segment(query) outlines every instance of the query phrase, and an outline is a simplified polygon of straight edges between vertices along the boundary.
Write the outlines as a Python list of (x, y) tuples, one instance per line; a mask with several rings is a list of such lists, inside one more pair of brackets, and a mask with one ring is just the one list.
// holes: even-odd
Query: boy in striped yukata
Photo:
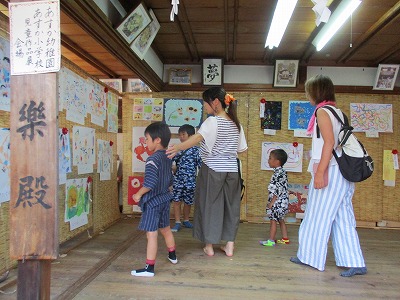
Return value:
[(172, 136), (168, 126), (160, 121), (149, 125), (145, 130), (145, 136), (147, 145), (150, 151), (155, 152), (147, 158), (145, 166), (145, 174), (142, 188), (133, 196), (134, 200), (140, 204), (142, 214), (138, 229), (146, 231), (147, 240), (146, 263), (145, 268), (131, 271), (131, 275), (143, 277), (153, 277), (158, 245), (158, 229), (164, 237), (168, 252), (168, 259), (173, 265), (178, 262), (175, 251), (175, 240), (170, 228), (170, 203), (173, 198), (171, 188), (173, 179), (171, 170), (172, 166), (172, 162), (166, 155), (166, 149)]

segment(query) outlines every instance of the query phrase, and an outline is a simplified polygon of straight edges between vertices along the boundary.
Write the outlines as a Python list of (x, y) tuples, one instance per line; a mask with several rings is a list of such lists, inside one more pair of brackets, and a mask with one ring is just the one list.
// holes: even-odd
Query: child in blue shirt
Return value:
[(146, 231), (147, 241), (147, 255), (145, 268), (130, 271), (133, 276), (150, 277), (154, 277), (154, 267), (157, 253), (158, 243), (158, 229), (164, 238), (168, 251), (168, 260), (175, 265), (178, 262), (175, 251), (175, 240), (170, 228), (170, 202), (172, 199), (172, 194), (170, 188), (172, 184), (172, 162), (166, 155), (166, 149), (170, 141), (171, 133), (168, 126), (160, 121), (149, 125), (145, 130), (146, 143), (150, 151), (155, 152), (147, 158), (145, 166), (145, 174), (142, 188), (133, 196), (134, 200), (140, 204), (142, 214), (138, 229)]
[[(173, 183), (174, 206), (175, 226), (171, 229), (173, 233), (181, 230), (181, 207), (182, 201), (184, 202), (183, 209), (183, 221), (182, 225), (187, 228), (193, 228), (193, 226), (189, 220), (190, 211), (193, 204), (196, 185), (197, 170), (201, 164), (201, 159), (199, 153), (199, 146), (194, 146), (186, 150), (180, 152), (172, 159), (176, 164), (176, 170)], [(180, 127), (178, 131), (180, 142), (184, 142), (191, 136), (195, 134), (195, 129), (192, 125), (186, 124)]]
[[(269, 197), (266, 210), (267, 215), (270, 221), (270, 236), (268, 240), (264, 241), (260, 241), (260, 244), (264, 246), (275, 246), (276, 242), (280, 244), (289, 244), (287, 229), (284, 219), (285, 216), (288, 212), (289, 197), (288, 190), (288, 179), (286, 171), (282, 168), (287, 160), (287, 153), (281, 149), (275, 149), (270, 152), (268, 163), (274, 170), (274, 172), (272, 176), (268, 187)], [(275, 241), (275, 239), (277, 228), (277, 223), (279, 223), (283, 238), (279, 240)]]

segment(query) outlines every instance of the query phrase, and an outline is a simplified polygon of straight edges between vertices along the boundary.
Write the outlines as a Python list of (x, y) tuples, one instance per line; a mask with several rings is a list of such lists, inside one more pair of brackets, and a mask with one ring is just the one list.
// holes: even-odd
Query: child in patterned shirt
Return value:
[[(199, 146), (194, 146), (186, 150), (180, 152), (172, 159), (176, 164), (176, 169), (173, 184), (175, 226), (171, 228), (172, 232), (176, 232), (180, 230), (182, 225), (187, 228), (193, 228), (193, 226), (189, 220), (190, 211), (193, 204), (194, 197), (194, 193), (196, 186), (196, 181), (197, 169), (201, 164), (201, 159), (199, 153)], [(192, 125), (186, 124), (180, 127), (178, 131), (180, 141), (182, 142), (186, 141), (189, 137), (195, 134), (195, 129)], [(181, 223), (181, 206), (182, 202), (184, 203), (183, 208), (183, 223)]]
[[(284, 219), (285, 216), (288, 212), (289, 197), (288, 192), (288, 179), (286, 171), (282, 168), (287, 160), (287, 153), (281, 149), (276, 149), (270, 152), (268, 163), (274, 170), (274, 174), (272, 176), (268, 187), (269, 197), (267, 204), (266, 211), (270, 221), (270, 236), (268, 240), (264, 241), (260, 241), (260, 244), (264, 246), (275, 246), (275, 243), (284, 244), (289, 244), (289, 241), (287, 233), (287, 228)], [(278, 221), (279, 223), (283, 238), (279, 240), (275, 241), (277, 226)]]

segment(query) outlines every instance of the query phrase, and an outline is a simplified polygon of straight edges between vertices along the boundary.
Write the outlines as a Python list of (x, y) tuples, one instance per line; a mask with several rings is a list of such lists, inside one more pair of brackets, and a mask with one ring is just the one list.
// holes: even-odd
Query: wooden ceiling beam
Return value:
[(224, 0), (224, 20), (225, 38), (225, 62), (228, 62), (229, 60), (229, 21), (228, 4), (228, 0)]
[(189, 20), (187, 13), (186, 7), (185, 6), (184, 1), (181, 1), (179, 5), (180, 5), (181, 9), (180, 10), (182, 18), (185, 24), (185, 26), (189, 36), (190, 42), (194, 50), (197, 61), (200, 61), (200, 57), (196, 42), (194, 36)]
[(61, 44), (66, 48), (85, 61), (106, 75), (111, 78), (116, 78), (119, 76), (91, 55), (85, 51), (74, 42), (70, 39), (64, 34), (61, 33)]
[(233, 34), (233, 38), (232, 45), (233, 43), (232, 58), (233, 62), (237, 61), (236, 60), (237, 41), (238, 23), (238, 18), (239, 4), (239, 0), (235, 0), (234, 5), (234, 23)]
[(398, 18), (400, 11), (400, 1), (399, 1), (389, 10), (360, 37), (352, 48), (349, 48), (341, 55), (337, 61), (337, 63), (346, 62), (371, 39), (380, 31), (384, 28), (390, 23)]
[(103, 47), (129, 69), (133, 71), (141, 79), (154, 91), (158, 91), (162, 90), (164, 83), (156, 73), (143, 61), (138, 58), (132, 51), (127, 43), (112, 26), (109, 20), (105, 19), (102, 12), (92, 0), (78, 0), (74, 1), (60, 1), (61, 10), (74, 21)]
[(174, 22), (178, 28), (178, 29), (181, 34), (184, 41), (184, 45), (190, 57), (190, 60), (193, 61), (193, 55), (190, 48), (189, 43), (187, 39), (181, 24), (180, 19), (178, 15), (176, 15), (174, 21)]
[(384, 63), (400, 51), (400, 44), (396, 44), (396, 45), (392, 47), (375, 60), (374, 65), (381, 64), (379, 63)]

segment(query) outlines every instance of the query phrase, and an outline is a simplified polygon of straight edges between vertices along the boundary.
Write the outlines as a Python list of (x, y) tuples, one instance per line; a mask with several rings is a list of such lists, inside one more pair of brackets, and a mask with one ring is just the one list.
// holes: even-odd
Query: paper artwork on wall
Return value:
[(104, 122), (106, 119), (106, 112), (107, 104), (106, 97), (107, 93), (104, 92), (103, 86), (91, 79), (89, 79), (88, 82), (89, 104), (89, 110), (91, 114), (91, 121), (92, 123), (102, 127), (104, 126)]
[(63, 133), (63, 129), (59, 128), (58, 152), (59, 160), (59, 183), (63, 185), (66, 181), (66, 174), (72, 172), (71, 148), (70, 145), (70, 136), (69, 132)]
[(158, 121), (162, 121), (163, 117), (163, 112), (164, 98), (135, 98), (133, 106), (133, 120), (137, 120)]
[(396, 179), (396, 171), (394, 167), (393, 157), (392, 150), (384, 150), (383, 155), (383, 180), (388, 181), (395, 181)]
[(73, 225), (70, 225), (71, 230), (88, 223), (87, 215), (89, 214), (90, 208), (90, 198), (87, 178), (77, 178), (75, 179), (68, 179), (66, 182), (65, 210), (65, 222), (71, 221)]
[(288, 157), (286, 164), (284, 165), (284, 169), (289, 172), (302, 172), (303, 147), (303, 144), (298, 143), (296, 147), (291, 143), (282, 143), (266, 142), (262, 142), (261, 170), (273, 170), (268, 163), (268, 159), (271, 151), (275, 149), (283, 149), (287, 153)]
[(305, 130), (307, 129), (309, 120), (310, 120), (313, 113), (314, 113), (315, 107), (312, 106), (309, 101), (289, 101), (288, 125), (288, 130), (296, 130), (300, 129)]
[(107, 95), (107, 101), (108, 99), (107, 108), (107, 132), (118, 133), (118, 97), (115, 93), (108, 92)]
[(282, 110), (282, 102), (280, 101), (266, 101), (264, 104), (264, 115), (262, 119), (261, 117), (261, 129), (266, 129), (281, 130)]
[(59, 98), (59, 111), (66, 109), (66, 119), (79, 124), (84, 125), (84, 120), (87, 114), (88, 99), (87, 84), (85, 80), (70, 70), (63, 66), (58, 74)]
[(5, 202), (10, 200), (10, 130), (6, 128), (0, 128), (0, 203)]
[(137, 193), (142, 186), (143, 185), (144, 177), (145, 176), (129, 176), (128, 181), (128, 205), (138, 205), (138, 203), (134, 201), (133, 196), (133, 195)]
[(203, 110), (203, 101), (200, 99), (164, 99), (164, 119), (165, 123), (169, 126), (175, 127), (179, 127), (185, 124), (189, 124), (196, 128), (200, 126), (202, 122)]
[(132, 134), (132, 172), (144, 172), (145, 170), (145, 164), (147, 157), (151, 155), (152, 153), (148, 148), (146, 143), (145, 134), (144, 136), (145, 127), (133, 127)]
[(112, 153), (112, 148), (109, 141), (97, 139), (97, 171), (100, 175), (100, 181), (109, 180), (111, 179)]
[(308, 194), (308, 189), (309, 189), (308, 185), (291, 183), (288, 183), (289, 199), (289, 213), (300, 213), (305, 211)]
[(10, 87), (10, 45), (9, 41), (0, 36), (0, 60), (1, 64), (0, 73), (0, 110), (6, 111), (10, 111), (10, 98), (11, 94)]
[(393, 132), (393, 119), (392, 104), (384, 104), (362, 103), (350, 103), (350, 121), (351, 125), (354, 129), (354, 132), (365, 132), (369, 131), (380, 132)]
[(73, 165), (78, 167), (78, 174), (84, 174), (93, 172), (93, 165), (95, 162), (95, 129), (85, 127), (77, 126), (73, 126), (73, 145), (72, 149), (73, 151)]

